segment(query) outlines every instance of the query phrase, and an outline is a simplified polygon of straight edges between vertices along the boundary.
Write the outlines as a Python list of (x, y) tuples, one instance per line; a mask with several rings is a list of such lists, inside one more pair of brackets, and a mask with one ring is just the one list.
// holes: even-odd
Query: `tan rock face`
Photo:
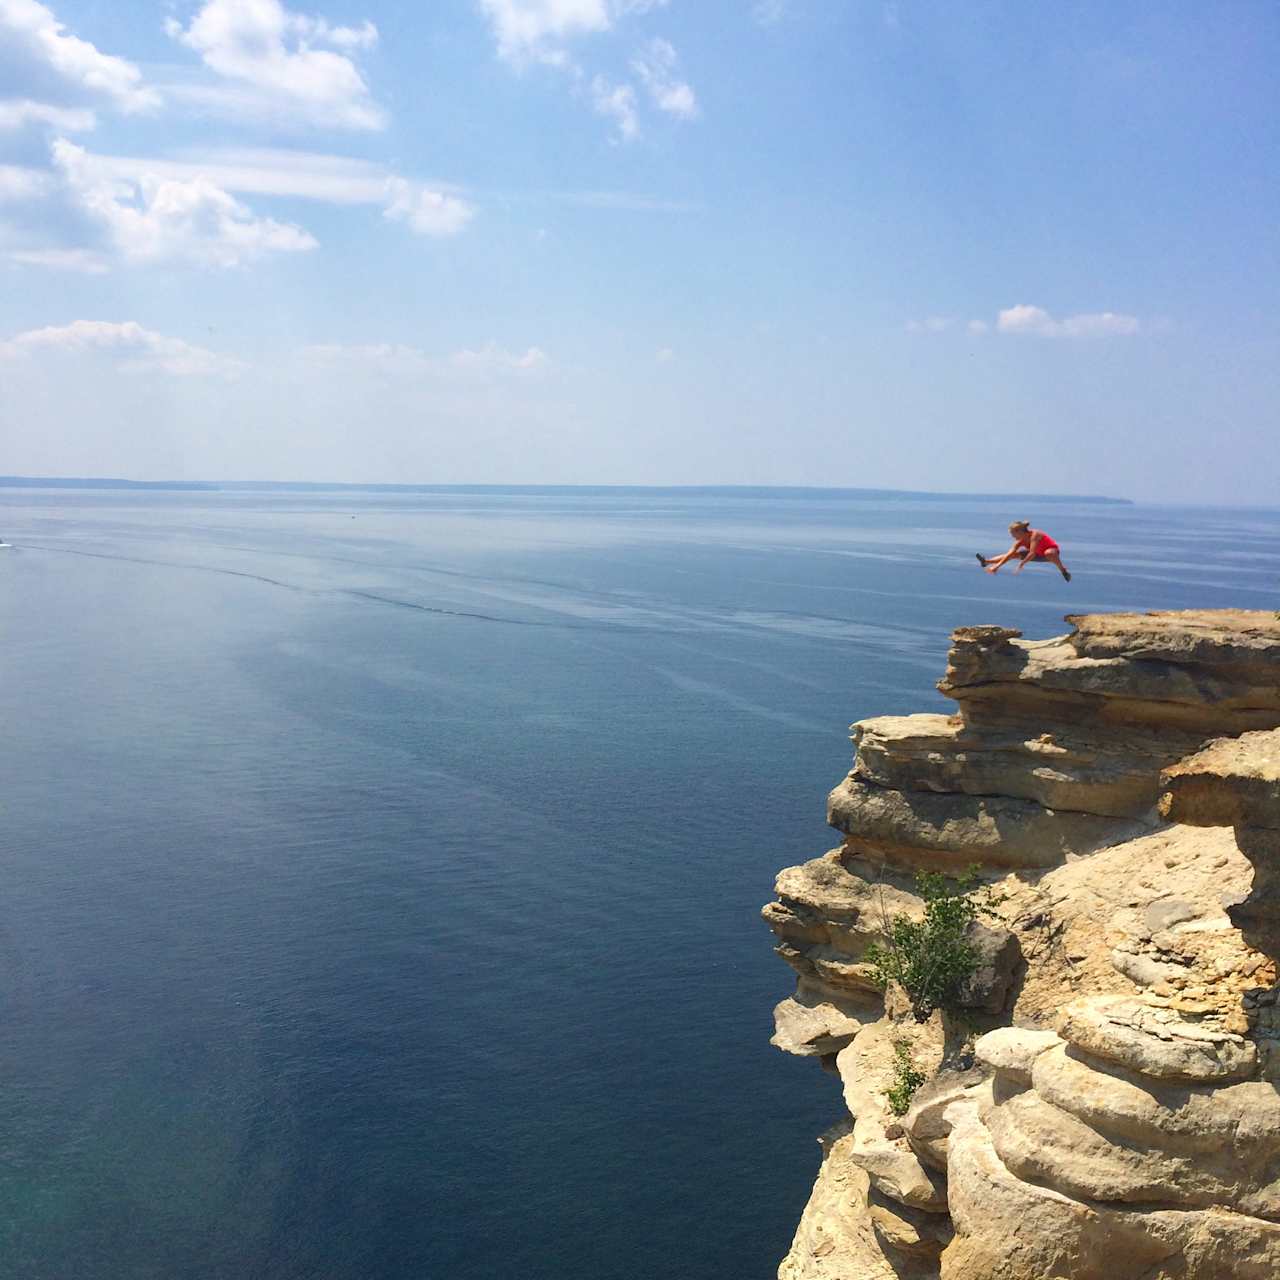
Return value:
[(883, 1195), (873, 1187), (868, 1197), (869, 1213), (877, 1241), (886, 1255), (896, 1261), (905, 1258), (919, 1260), (926, 1275), (933, 1275), (942, 1251), (954, 1236), (949, 1218), (944, 1214), (931, 1213), (910, 1208), (899, 1201)]
[[(853, 1140), (848, 1157), (868, 1173), (872, 1186), (897, 1203), (926, 1212), (945, 1213), (947, 1203), (945, 1178), (921, 1160), (907, 1139), (904, 1127), (894, 1120), (885, 1094), (894, 1077), (894, 1042), (901, 1038), (905, 1041), (910, 1033), (879, 1023), (867, 1027), (839, 1054), (836, 1064), (844, 1089), (845, 1102), (854, 1118)], [(918, 1066), (937, 1069), (938, 1055), (924, 1035), (916, 1031), (912, 1055)]]
[(1056, 813), (1032, 802), (1012, 797), (898, 791), (864, 783), (853, 774), (831, 792), (828, 803), (828, 823), (871, 849), (880, 849), (896, 861), (961, 873), (972, 863), (995, 867), (1049, 867), (1073, 854), (1089, 852), (1130, 838), (1149, 827), (1137, 821), (1075, 812)]
[(1234, 1081), (1251, 1075), (1256, 1067), (1256, 1047), (1251, 1041), (1210, 1022), (1189, 1021), (1164, 1008), (1130, 997), (1094, 997), (1073, 1002), (1060, 1013), (1056, 1028), (1061, 1038), (1088, 1054), (1158, 1080), (1194, 1083)]
[[(1064, 1042), (1018, 1041), (1013, 1032), (999, 1031), (980, 1042), (979, 1056), (998, 1064), (997, 1087), (990, 1104), (953, 1108), (948, 1167), (951, 1212), (958, 1231), (957, 1243), (944, 1257), (943, 1275), (992, 1275), (1019, 1277), (1036, 1275), (1089, 1276), (1147, 1274), (1196, 1278), (1260, 1276), (1280, 1258), (1280, 1234), (1274, 1224), (1280, 1213), (1280, 1094), (1268, 1083), (1253, 1081), (1223, 1086), (1174, 1084), (1095, 1059)], [(1020, 1208), (1016, 1218), (1004, 1220), (1004, 1202), (993, 1210), (991, 1197), (996, 1190)], [(1028, 1239), (1031, 1220), (1067, 1236)], [(1225, 1238), (1204, 1237), (1214, 1227), (1229, 1227)], [(1018, 1085), (1030, 1057), (1030, 1085)], [(1072, 1248), (1079, 1249), (1079, 1264), (1070, 1262)], [(1232, 1237), (1242, 1252), (1231, 1255)]]
[[(763, 908), (762, 916), (780, 941), (775, 952), (796, 970), (801, 986), (796, 998), (807, 1006), (822, 1001), (862, 1021), (857, 1007), (873, 1000), (878, 1007), (881, 992), (871, 977), (871, 968), (861, 960), (869, 944), (881, 935), (888, 919), (897, 913), (919, 918), (922, 908), (919, 898), (905, 887), (909, 879), (863, 861), (840, 848), (821, 857), (781, 872), (776, 882), (777, 900)], [(780, 1020), (774, 1042), (792, 1052), (825, 1054), (841, 1048), (796, 1048), (796, 1033), (784, 1030)], [(775, 1012), (794, 1024), (798, 1012), (784, 1002)]]
[(1032, 1070), (1036, 1059), (1050, 1048), (1062, 1043), (1058, 1036), (1050, 1031), (1009, 1027), (1002, 1027), (986, 1034), (974, 1045), (977, 1062), (1016, 1087), (1027, 1087), (1031, 1084)]
[(918, 1090), (902, 1120), (901, 1127), (911, 1148), (925, 1165), (941, 1173), (946, 1173), (951, 1125), (948, 1113), (953, 1104), (983, 1090), (987, 1083), (983, 1071), (975, 1067), (963, 1070), (951, 1069), (942, 1071)]
[(1232, 826), (1238, 847), (1255, 869), (1249, 895), (1232, 903), (1228, 914), (1250, 944), (1272, 956), (1280, 954), (1280, 729), (1247, 733), (1236, 739), (1217, 739), (1186, 759), (1163, 771), (1159, 812), (1170, 820), (1194, 826)]
[(1117, 1280), (1133, 1276), (1146, 1280), (1273, 1280), (1280, 1272), (1280, 1225), (1248, 1215), (1217, 1210), (1141, 1209), (1074, 1198), (1053, 1188), (1020, 1179), (1006, 1167), (995, 1148), (990, 1132), (973, 1108), (954, 1117), (949, 1165), (950, 1207), (957, 1238), (942, 1256), (941, 1280)]
[[(1036, 642), (1004, 627), (957, 630), (941, 690), (959, 703), (959, 714), (882, 717), (855, 724), (856, 762), (829, 798), (828, 820), (845, 837), (842, 848), (779, 875), (778, 898), (763, 913), (799, 980), (796, 996), (777, 1007), (775, 1044), (836, 1065), (851, 1122), (833, 1142), (782, 1276), (794, 1280), (899, 1276), (922, 1280), (1276, 1280), (1280, 1275), (1280, 1001), (1274, 957), (1280, 953), (1280, 620), (1269, 612), (1198, 612), (1072, 616), (1072, 635)], [(985, 1032), (966, 1050), (963, 1027), (938, 1015), (916, 1026), (902, 991), (877, 991), (864, 955), (895, 914), (921, 918), (913, 875), (921, 869), (959, 872), (976, 863), (1003, 900), (989, 926), (1007, 967), (966, 1016)], [(931, 1076), (900, 1118), (890, 1113), (885, 1093), (897, 1078), (893, 1047), (905, 1038), (913, 1066)]]
[(806, 984), (802, 979), (795, 996), (778, 1003), (774, 1011), (775, 1033), (770, 1042), (784, 1051), (801, 1056), (827, 1057), (839, 1053), (868, 1022), (876, 1020), (880, 1013), (879, 1005), (868, 1000), (861, 1003), (832, 996), (822, 986)]
[(1209, 735), (1276, 727), (1280, 717), (1280, 686), (1275, 679), (1280, 653), (1280, 622), (1272, 613), (1247, 611), (1188, 611), (1184, 612), (1070, 616), (1076, 631), (1070, 636), (1048, 641), (1023, 641), (1017, 632), (999, 628), (963, 628), (955, 633), (948, 668), (939, 689), (961, 702), (967, 721), (993, 721), (1028, 713), (1056, 722), (1171, 727)]
[[(1047, 1102), (1037, 1091), (1027, 1091), (993, 1108), (984, 1120), (994, 1148), (1007, 1169), (1024, 1181), (1052, 1188), (1082, 1201), (1172, 1205), (1185, 1208), (1220, 1208), (1275, 1220), (1280, 1207), (1274, 1176), (1260, 1186), (1254, 1181), (1261, 1170), (1231, 1161), (1228, 1151), (1182, 1154), (1168, 1150), (1162, 1143), (1146, 1146), (1112, 1140), (1064, 1109)], [(1260, 1172), (1275, 1173), (1269, 1166)]]
[(1251, 1151), (1262, 1161), (1271, 1161), (1280, 1149), (1280, 1094), (1266, 1082), (1248, 1081), (1225, 1086), (1168, 1084), (1088, 1057), (1060, 1040), (1033, 1060), (1032, 1083), (1038, 1096), (1117, 1141), (1165, 1148), (1180, 1155), (1230, 1152), (1231, 1161), (1241, 1163), (1252, 1160)]
[(1216, 739), (1197, 752), (1165, 769), (1162, 776), (1164, 795), (1160, 802), (1160, 813), (1171, 820), (1195, 826), (1256, 827), (1280, 831), (1280, 730), (1250, 732), (1234, 739)]
[(1164, 661), (1231, 675), (1238, 679), (1265, 679), (1274, 675), (1276, 655), (1280, 648), (1280, 619), (1271, 611), (1233, 610), (1192, 610), (1072, 615), (1066, 616), (1076, 629), (1068, 639), (1082, 658), (1124, 658), (1141, 661)]
[(1124, 818), (1151, 818), (1159, 795), (1159, 769), (1197, 748), (1198, 735), (1072, 725), (1049, 732), (1041, 719), (978, 727), (956, 716), (921, 714), (863, 720), (853, 726), (857, 755), (854, 778), (906, 793), (919, 791), (978, 796), (1004, 796), (1030, 801), (1048, 810)]
[(823, 1163), (809, 1201), (797, 1229), (791, 1248), (778, 1271), (779, 1280), (845, 1280), (856, 1275), (871, 1280), (898, 1280), (897, 1274), (876, 1240), (868, 1200), (871, 1185), (865, 1172), (849, 1160), (848, 1151), (852, 1142), (851, 1125), (823, 1136)]

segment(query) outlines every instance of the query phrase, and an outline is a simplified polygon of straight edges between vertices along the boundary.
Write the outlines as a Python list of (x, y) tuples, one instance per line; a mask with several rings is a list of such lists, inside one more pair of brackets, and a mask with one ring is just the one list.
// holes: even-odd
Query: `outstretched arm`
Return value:
[(1039, 545), (1042, 540), (1042, 536), (1038, 533), (1033, 535), (1027, 547), (1027, 554), (1019, 563), (1014, 573), (1020, 572), (1026, 563), (1034, 559)]
[(1014, 542), (1010, 549), (1002, 555), (995, 557), (988, 561), (985, 567), (987, 572), (994, 573), (1011, 558), (1014, 557), (1019, 547), (1018, 543)]

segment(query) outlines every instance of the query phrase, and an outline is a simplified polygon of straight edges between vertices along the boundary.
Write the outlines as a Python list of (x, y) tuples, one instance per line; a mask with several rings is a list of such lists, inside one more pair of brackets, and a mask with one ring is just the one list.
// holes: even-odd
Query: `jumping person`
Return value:
[(977, 553), (977, 560), (988, 573), (995, 574), (1001, 566), (1012, 559), (1017, 559), (1018, 563), (1014, 573), (1020, 572), (1026, 563), (1034, 561), (1046, 561), (1054, 565), (1066, 581), (1071, 581), (1071, 574), (1061, 562), (1059, 544), (1043, 530), (1032, 529), (1027, 521), (1017, 521), (1009, 524), (1009, 531), (1015, 540), (1010, 549), (1002, 555), (989, 558)]

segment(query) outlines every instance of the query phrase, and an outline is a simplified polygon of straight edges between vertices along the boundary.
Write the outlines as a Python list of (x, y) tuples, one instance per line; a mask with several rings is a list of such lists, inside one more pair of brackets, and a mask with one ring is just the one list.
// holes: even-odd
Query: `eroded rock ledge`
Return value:
[[(855, 767), (830, 795), (827, 815), (843, 842), (827, 854), (783, 871), (764, 914), (798, 980), (796, 994), (776, 1008), (775, 1045), (818, 1058), (841, 1078), (848, 1121), (823, 1138), (823, 1170), (780, 1275), (787, 1280), (1027, 1280), (1141, 1277), (1145, 1280), (1267, 1280), (1280, 1275), (1280, 1022), (1275, 959), (1280, 953), (1280, 621), (1273, 612), (1196, 611), (1070, 616), (1071, 634), (1037, 642), (1000, 626), (958, 629), (939, 689), (957, 702), (956, 714), (882, 717), (854, 724)], [(1005, 900), (976, 938), (982, 965), (962, 995), (962, 1017), (914, 1023), (901, 992), (877, 989), (864, 956), (894, 914), (919, 915), (913, 877), (921, 869), (959, 870), (976, 864)], [(886, 1099), (899, 1043), (930, 1078), (896, 1119)]]

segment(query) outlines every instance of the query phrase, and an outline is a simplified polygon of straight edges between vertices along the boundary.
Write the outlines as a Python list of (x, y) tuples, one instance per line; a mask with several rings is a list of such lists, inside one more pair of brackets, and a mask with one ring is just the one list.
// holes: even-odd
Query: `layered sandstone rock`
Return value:
[[(1072, 635), (1036, 642), (997, 626), (956, 631), (941, 689), (958, 703), (957, 714), (881, 717), (854, 725), (855, 767), (829, 798), (829, 819), (845, 841), (829, 854), (783, 872), (765, 916), (798, 977), (797, 994), (776, 1009), (778, 1046), (819, 1057), (840, 1075), (851, 1125), (826, 1145), (823, 1172), (781, 1274), (789, 1278), (886, 1276), (1006, 1280), (1133, 1275), (1155, 1280), (1280, 1276), (1280, 1047), (1280, 1000), (1273, 958), (1280, 949), (1280, 628), (1274, 613), (1199, 612), (1074, 616)], [(878, 992), (864, 955), (894, 915), (920, 916), (914, 872), (977, 865), (1003, 898), (998, 917), (976, 932), (985, 965), (963, 996), (966, 1026), (938, 1014), (917, 1025), (899, 991)], [(885, 1092), (895, 1080), (895, 1045), (930, 1079), (901, 1118), (891, 1114)]]
[(1188, 825), (1246, 827), (1280, 830), (1280, 730), (1250, 732), (1233, 739), (1218, 739), (1163, 772), (1160, 809), (1164, 816)]
[(979, 1107), (956, 1110), (949, 1167), (952, 1222), (957, 1235), (942, 1256), (940, 1274), (944, 1280), (1118, 1280), (1119, 1276), (1155, 1280), (1271, 1280), (1280, 1272), (1280, 1227), (1270, 1221), (1238, 1212), (1168, 1208), (1162, 1203), (1135, 1205), (1074, 1197), (1050, 1186), (1020, 1178), (1003, 1163)]
[(1104, 733), (1097, 728), (1066, 725), (1047, 731), (1042, 721), (1014, 719), (975, 727), (958, 715), (918, 714), (865, 720), (854, 726), (857, 761), (852, 777), (895, 791), (1009, 797), (1033, 803), (1047, 810), (1118, 818), (1149, 819), (1156, 800), (1156, 777), (1173, 752), (1184, 755), (1198, 744), (1196, 736), (1134, 728)]
[[(1270, 956), (1280, 955), (1280, 730), (1249, 732), (1236, 739), (1216, 739), (1188, 758), (1163, 772), (1164, 793), (1159, 803), (1160, 812), (1172, 821), (1196, 826), (1231, 827), (1238, 848), (1254, 867), (1248, 894), (1235, 897), (1227, 907), (1229, 917), (1247, 943)], [(1259, 985), (1245, 995), (1246, 1008), (1263, 1053), (1263, 1069), (1268, 1078), (1280, 1082), (1280, 994), (1273, 982), (1268, 989)]]
[(1275, 727), (1280, 715), (1280, 690), (1275, 681), (1276, 654), (1280, 649), (1280, 621), (1274, 613), (1247, 611), (1184, 611), (1159, 613), (1068, 616), (1075, 629), (1070, 635), (1046, 641), (1024, 641), (1016, 630), (994, 627), (968, 627), (955, 631), (947, 671), (938, 688), (960, 702), (967, 721), (999, 723), (1013, 717), (1072, 724), (1180, 729), (1203, 737)]

